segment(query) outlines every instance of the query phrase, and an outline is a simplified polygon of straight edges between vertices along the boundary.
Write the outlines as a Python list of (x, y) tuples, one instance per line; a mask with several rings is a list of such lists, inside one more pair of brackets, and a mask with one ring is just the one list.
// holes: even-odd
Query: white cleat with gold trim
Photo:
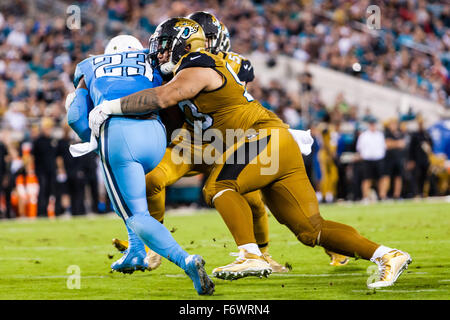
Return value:
[(407, 269), (412, 260), (409, 254), (396, 249), (394, 249), (373, 261), (378, 265), (379, 275), (379, 279), (372, 283), (367, 284), (368, 288), (373, 289), (391, 286), (394, 284), (403, 271)]

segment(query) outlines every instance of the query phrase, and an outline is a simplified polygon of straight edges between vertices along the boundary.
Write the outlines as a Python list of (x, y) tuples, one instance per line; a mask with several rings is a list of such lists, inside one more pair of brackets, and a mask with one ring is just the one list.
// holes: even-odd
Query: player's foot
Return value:
[(267, 253), (263, 253), (263, 255), (264, 259), (268, 262), (271, 268), (273, 273), (285, 273), (289, 272), (289, 269), (284, 266), (280, 264), (276, 261)]
[(412, 260), (409, 254), (396, 249), (395, 249), (374, 260), (378, 266), (379, 270), (379, 279), (372, 283), (368, 284), (368, 288), (372, 289), (390, 286), (394, 284), (403, 271), (407, 269)]
[(249, 276), (266, 277), (272, 273), (272, 269), (269, 264), (267, 260), (265, 260), (263, 256), (259, 256), (248, 252), (244, 249), (241, 249), (239, 256), (235, 261), (228, 265), (216, 268), (213, 271), (213, 276), (221, 279), (228, 280), (234, 280), (245, 277)]
[(330, 256), (331, 262), (330, 260), (330, 265), (335, 266), (343, 266), (347, 264), (348, 264), (349, 260), (350, 260), (349, 257), (339, 254), (336, 253), (325, 249), (326, 254)]
[(205, 262), (201, 256), (197, 255), (189, 255), (186, 259), (186, 267), (185, 272), (190, 278), (193, 282), (196, 290), (199, 295), (211, 295), (214, 293), (214, 289), (215, 285), (214, 284), (207, 274), (204, 268)]
[(162, 262), (162, 257), (151, 249), (150, 248), (147, 252), (147, 255), (144, 261), (148, 266), (148, 270), (154, 270), (160, 266)]
[(145, 250), (139, 250), (141, 251), (125, 249), (127, 250), (122, 257), (111, 265), (111, 269), (114, 271), (131, 274), (135, 271), (144, 271), (148, 269), (148, 264), (145, 262), (146, 254)]
[[(122, 240), (115, 238), (112, 241), (113, 246), (120, 252), (125, 253), (125, 252), (128, 248), (129, 244), (127, 240)], [(145, 251), (148, 253), (150, 249), (145, 245)]]

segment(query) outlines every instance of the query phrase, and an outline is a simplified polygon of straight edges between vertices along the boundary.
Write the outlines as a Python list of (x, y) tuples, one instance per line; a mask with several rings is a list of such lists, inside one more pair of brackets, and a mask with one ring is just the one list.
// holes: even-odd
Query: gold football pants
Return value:
[(222, 164), (215, 164), (205, 184), (203, 191), (206, 202), (218, 210), (232, 234), (238, 246), (248, 243), (256, 243), (252, 231), (252, 218), (250, 206), (241, 195), (250, 192), (260, 189), (264, 197), (264, 201), (277, 220), (282, 224), (286, 225), (303, 244), (313, 247), (318, 244), (331, 251), (352, 257), (357, 256), (367, 259), (371, 258), (374, 252), (379, 245), (364, 238), (352, 227), (331, 221), (325, 220), (321, 217), (315, 192), (307, 176), (299, 147), (287, 129), (281, 128), (258, 129), (258, 134), (243, 138), (223, 154)]

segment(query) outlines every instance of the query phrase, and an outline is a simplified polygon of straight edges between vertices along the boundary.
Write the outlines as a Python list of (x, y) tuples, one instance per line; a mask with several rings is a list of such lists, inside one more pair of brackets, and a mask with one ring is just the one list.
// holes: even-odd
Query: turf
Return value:
[[(180, 299), (263, 300), (277, 299), (294, 300), (399, 300), (449, 300), (450, 293), (450, 202), (409, 201), (401, 203), (390, 203), (371, 205), (322, 205), (321, 211), (324, 218), (350, 224), (371, 240), (409, 252), (414, 261), (393, 287), (374, 291), (366, 289), (366, 281), (374, 264), (360, 259), (352, 259), (346, 267), (332, 267), (322, 248), (310, 248), (299, 243), (286, 227), (278, 224), (274, 217), (270, 215), (271, 254), (277, 261), (293, 268), (288, 274), (273, 274), (268, 278), (246, 278), (235, 281), (215, 279), (216, 293), (209, 297), (201, 297), (197, 295), (190, 280), (182, 271), (168, 261), (164, 261), (161, 267), (151, 272), (139, 272), (129, 275), (109, 272), (111, 263), (122, 256), (110, 245), (113, 237), (126, 239), (126, 232), (121, 220), (114, 215), (49, 220), (39, 219), (32, 221), (0, 221), (0, 299), (135, 299), (176, 300)], [(206, 267), (209, 275), (214, 267), (230, 263), (234, 258), (228, 254), (236, 250), (234, 243), (219, 215), (212, 209), (185, 215), (168, 212), (165, 224), (179, 243), (189, 252), (202, 255), (206, 261)], [(74, 265), (80, 269), (80, 289), (69, 289), (71, 282), (70, 267)]]

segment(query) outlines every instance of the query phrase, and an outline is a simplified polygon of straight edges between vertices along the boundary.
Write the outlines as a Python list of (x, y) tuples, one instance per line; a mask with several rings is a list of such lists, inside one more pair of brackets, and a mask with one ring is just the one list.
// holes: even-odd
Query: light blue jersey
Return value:
[(83, 142), (89, 141), (91, 133), (88, 121), (88, 116), (90, 111), (105, 100), (110, 100), (123, 97), (145, 89), (156, 87), (162, 85), (162, 76), (158, 70), (153, 70), (147, 61), (146, 56), (148, 50), (137, 51), (113, 54), (92, 56), (84, 60), (77, 65), (74, 76), (74, 86), (77, 87), (82, 78), (84, 81), (88, 90), (79, 88), (75, 90), (76, 95), (68, 111), (67, 118), (69, 126), (74, 130)]
[(137, 51), (95, 56), (90, 57), (77, 64), (73, 81), (76, 88), (83, 77), (89, 91), (94, 107), (106, 100), (111, 100), (123, 97), (145, 89), (156, 87), (162, 85), (162, 77), (158, 70), (153, 71), (146, 58), (148, 50)]

